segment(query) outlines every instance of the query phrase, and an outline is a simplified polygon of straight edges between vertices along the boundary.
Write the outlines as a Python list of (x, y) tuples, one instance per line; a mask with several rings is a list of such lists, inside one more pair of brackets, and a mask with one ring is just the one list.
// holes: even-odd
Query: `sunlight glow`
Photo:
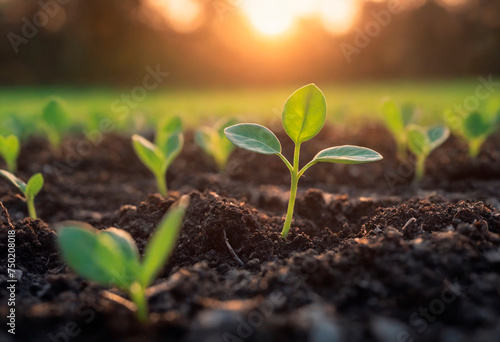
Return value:
[(242, 3), (242, 10), (256, 30), (264, 35), (272, 36), (282, 34), (292, 28), (297, 21), (304, 18), (318, 18), (328, 32), (335, 33), (342, 33), (348, 30), (351, 26), (356, 16), (359, 6), (359, 0), (271, 0), (250, 0)]
[(326, 30), (332, 33), (343, 33), (350, 29), (355, 18), (360, 5), (358, 1), (354, 0), (323, 0), (319, 2), (319, 8), (320, 18)]
[(156, 11), (164, 14), (171, 27), (176, 31), (182, 33), (187, 33), (195, 30), (201, 25), (203, 17), (203, 8), (201, 4), (198, 0), (148, 0), (151, 7)]
[(284, 32), (294, 24), (295, 18), (295, 14), (289, 4), (289, 1), (283, 0), (276, 0), (272, 1), (268, 0), (252, 0), (243, 2), (243, 9), (246, 15), (256, 30), (265, 35), (276, 35)]

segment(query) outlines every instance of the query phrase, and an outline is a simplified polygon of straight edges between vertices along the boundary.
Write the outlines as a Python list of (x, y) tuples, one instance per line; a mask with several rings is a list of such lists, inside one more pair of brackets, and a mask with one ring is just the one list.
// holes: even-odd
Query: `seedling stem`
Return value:
[(300, 171), (299, 166), (300, 148), (302, 142), (307, 141), (317, 135), (322, 128), (326, 120), (326, 101), (324, 95), (313, 83), (299, 89), (291, 95), (285, 104), (282, 117), (283, 126), (285, 131), (295, 144), (294, 150), (293, 165), (283, 156), (281, 144), (275, 134), (266, 127), (256, 124), (238, 124), (225, 128), (226, 137), (238, 147), (255, 152), (268, 155), (278, 155), (290, 171), (291, 181), (289, 200), (285, 221), (282, 231), (281, 236), (285, 241), (288, 236), (293, 216), (299, 179), (309, 167), (319, 162), (324, 162), (348, 164), (358, 164), (376, 161), (383, 159), (380, 154), (370, 149), (357, 146), (347, 145), (327, 148), (321, 151), (308, 163)]
[(423, 156), (418, 156), (417, 159), (415, 169), (415, 176), (413, 182), (414, 185), (420, 184), (423, 178), (425, 171), (425, 164), (427, 156), (428, 155), (421, 155)]
[(290, 194), (286, 218), (282, 232), (281, 237), (286, 240), (290, 229), (293, 215), (297, 192), (299, 177), (300, 179), (299, 170), (300, 143), (295, 146), (294, 154), (293, 167), (291, 171), (291, 183)]
[(166, 182), (165, 175), (161, 174), (156, 174), (156, 179), (159, 193), (164, 197), (166, 197), (167, 193), (168, 193), (167, 188)]
[(37, 216), (35, 207), (34, 202), (34, 198), (29, 198), (25, 201), (27, 202), (28, 212), (30, 217), (35, 220), (37, 219)]
[(137, 307), (137, 311), (136, 315), (139, 321), (145, 324), (148, 320), (148, 311), (149, 313), (148, 305), (146, 300), (145, 289), (137, 282), (131, 286), (129, 295)]

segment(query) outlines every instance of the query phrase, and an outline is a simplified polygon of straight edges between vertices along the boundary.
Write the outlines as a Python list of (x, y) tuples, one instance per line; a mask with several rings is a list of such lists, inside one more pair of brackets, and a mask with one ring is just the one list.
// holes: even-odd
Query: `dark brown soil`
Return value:
[[(16, 336), (8, 334), (6, 328), (0, 331), (0, 341), (350, 341), (500, 341), (500, 134), (490, 137), (477, 160), (469, 160), (464, 143), (454, 137), (431, 155), (427, 165), (428, 174), (420, 188), (411, 188), (412, 167), (395, 159), (393, 143), (384, 129), (378, 126), (367, 126), (358, 131), (347, 133), (327, 127), (316, 140), (304, 144), (301, 160), (304, 164), (321, 148), (342, 144), (355, 144), (370, 147), (382, 153), (385, 158), (382, 162), (358, 166), (316, 165), (301, 180), (292, 229), (287, 243), (279, 237), (286, 209), (289, 174), (279, 158), (236, 150), (225, 173), (217, 173), (213, 161), (192, 144), (192, 134), (188, 134), (183, 153), (173, 164), (167, 176), (170, 193), (166, 199), (155, 193), (154, 179), (132, 152), (129, 137), (107, 136), (102, 143), (80, 153), (83, 137), (67, 138), (62, 153), (51, 153), (45, 140), (33, 138), (23, 145), (19, 174), (24, 178), (36, 172), (44, 173), (46, 184), (36, 201), (40, 220), (27, 219), (25, 205), (8, 184), (0, 181), (0, 316), (7, 317), (7, 231), (14, 228), (16, 234)], [(76, 276), (60, 260), (55, 242), (54, 224), (66, 220), (80, 220), (101, 229), (112, 226), (129, 231), (142, 251), (160, 219), (181, 194), (189, 194), (191, 200), (174, 254), (148, 293), (151, 316), (150, 326), (139, 325), (130, 309), (104, 295), (109, 291), (121, 295), (119, 291), (102, 287)], [(293, 147), (281, 131), (278, 135), (288, 158)], [(225, 242), (224, 235), (243, 264), (234, 257)]]

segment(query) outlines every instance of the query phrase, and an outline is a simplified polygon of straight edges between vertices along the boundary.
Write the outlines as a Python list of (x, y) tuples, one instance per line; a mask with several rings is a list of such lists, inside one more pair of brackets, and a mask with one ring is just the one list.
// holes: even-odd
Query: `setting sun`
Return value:
[(253, 0), (244, 2), (243, 9), (246, 15), (256, 30), (265, 35), (276, 35), (284, 32), (294, 24), (295, 18), (295, 13), (292, 12), (290, 6), (284, 1)]
[(359, 1), (355, 0), (296, 0), (292, 1), (278, 0), (273, 1), (263, 0), (246, 1), (242, 5), (242, 10), (256, 31), (264, 35), (273, 36), (285, 33), (295, 25), (300, 19), (307, 18), (315, 18), (319, 19), (326, 30), (332, 33), (342, 33), (350, 28), (355, 18), (359, 5)]

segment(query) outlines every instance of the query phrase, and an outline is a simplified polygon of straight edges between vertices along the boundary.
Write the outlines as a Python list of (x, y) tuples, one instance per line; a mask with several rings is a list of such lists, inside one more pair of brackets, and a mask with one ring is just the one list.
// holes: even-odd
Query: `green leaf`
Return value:
[(169, 137), (166, 141), (164, 145), (162, 150), (165, 160), (163, 168), (165, 172), (167, 168), (180, 153), (182, 149), (184, 140), (182, 132)]
[(182, 120), (178, 117), (173, 117), (169, 119), (162, 122), (156, 132), (155, 143), (166, 155), (165, 150), (167, 147), (167, 142), (173, 135), (177, 135), (182, 133)]
[(166, 214), (153, 234), (147, 246), (144, 254), (139, 281), (144, 288), (146, 288), (150, 285), (165, 263), (173, 251), (178, 237), (182, 222), (188, 203), (189, 198), (184, 196), (177, 207), (171, 208), (167, 214)]
[(429, 138), (430, 144), (430, 149), (433, 150), (435, 149), (444, 143), (448, 138), (450, 134), (448, 127), (440, 125), (439, 126), (435, 126), (430, 128), (427, 130), (427, 134)]
[(368, 148), (361, 147), (349, 145), (345, 145), (343, 146), (333, 147), (325, 149), (319, 152), (313, 159), (313, 161), (318, 162), (326, 162), (348, 164), (358, 164), (371, 162), (378, 161), (383, 159), (382, 155), (375, 151)]
[(277, 137), (266, 127), (256, 124), (238, 124), (226, 128), (224, 131), (227, 138), (238, 147), (255, 152), (268, 155), (281, 153), (281, 145)]
[(283, 126), (286, 132), (295, 143), (299, 144), (312, 138), (317, 135), (324, 125), (326, 118), (326, 101), (324, 96), (320, 89), (315, 84), (309, 84), (295, 91), (287, 100), (284, 107), (282, 117)]
[(146, 139), (141, 136), (137, 135), (133, 135), (132, 138), (133, 147), (136, 153), (140, 159), (148, 168), (151, 171), (155, 174), (159, 174), (163, 171), (163, 166), (166, 160), (161, 151), (158, 147)]
[(44, 184), (44, 180), (43, 176), (39, 173), (33, 175), (28, 181), (26, 188), (26, 196), (29, 198), (34, 198), (41, 190)]
[(201, 127), (195, 134), (195, 141), (197, 145), (209, 155), (213, 155), (213, 151), (217, 150), (217, 145), (218, 147), (217, 140), (218, 140), (216, 132), (212, 129), (207, 127)]
[(410, 125), (407, 131), (408, 147), (412, 153), (418, 156), (423, 155), (430, 153), (430, 145), (431, 143), (429, 138), (425, 129), (419, 126), (415, 125)]
[(14, 135), (10, 135), (6, 137), (0, 136), (0, 154), (4, 159), (8, 167), (10, 172), (15, 173), (17, 166), (17, 161), (20, 151), (20, 143), (18, 138)]
[(238, 121), (231, 119), (222, 121), (222, 124), (216, 125), (218, 129), (207, 127), (200, 128), (195, 134), (195, 141), (200, 148), (206, 153), (214, 158), (220, 170), (224, 169), (227, 163), (229, 156), (236, 146), (225, 137), (223, 128), (224, 129), (228, 123), (233, 124)]
[(56, 98), (49, 101), (43, 110), (42, 114), (42, 118), (47, 124), (51, 128), (59, 133), (66, 129), (67, 125), (68, 117), (65, 107), (63, 104), (62, 100)]
[(128, 275), (124, 271), (126, 268), (121, 249), (115, 238), (107, 234), (101, 234), (94, 228), (86, 224), (75, 222), (68, 222), (58, 228), (58, 244), (64, 259), (71, 269), (80, 275), (88, 279), (104, 285), (114, 285), (126, 290), (129, 283)]
[(432, 127), (427, 130), (419, 126), (415, 125), (410, 125), (407, 130), (408, 142), (408, 146), (411, 152), (417, 156), (424, 155), (428, 155), (431, 151), (435, 149), (444, 143), (448, 138), (450, 133), (449, 129), (445, 126), (440, 125)]
[(484, 101), (480, 112), (486, 121), (490, 122), (494, 122), (495, 118), (498, 114), (500, 109), (500, 97), (490, 97), (490, 99), (484, 103)]
[(234, 118), (225, 118), (221, 120), (215, 125), (216, 130), (217, 129), (219, 136), (224, 137), (225, 139), (224, 130), (225, 128), (238, 124), (238, 120)]
[(490, 131), (490, 125), (483, 117), (479, 112), (471, 112), (463, 121), (463, 130), (465, 135), (468, 140), (478, 138), (482, 136), (487, 136)]
[(406, 127), (414, 121), (416, 109), (414, 104), (410, 103), (404, 103), (401, 109), (401, 113), (404, 127)]
[(496, 116), (494, 116), (493, 121), (493, 125), (496, 126), (494, 129), (498, 129), (500, 125), (500, 109), (496, 114)]
[(24, 195), (26, 195), (26, 184), (21, 180), (11, 173), (7, 171), (3, 170), (0, 170), (0, 175), (8, 181), (13, 185)]
[(135, 242), (129, 233), (123, 230), (115, 228), (109, 228), (100, 232), (101, 235), (107, 235), (111, 237), (116, 243), (119, 248), (119, 252), (121, 253), (121, 258), (125, 267), (125, 268), (119, 272), (124, 274), (124, 280), (130, 285), (136, 280), (139, 273), (140, 266), (140, 262), (139, 253)]
[(382, 107), (382, 111), (385, 124), (387, 127), (396, 138), (404, 132), (405, 126), (400, 108), (394, 101), (390, 100), (385, 102)]

